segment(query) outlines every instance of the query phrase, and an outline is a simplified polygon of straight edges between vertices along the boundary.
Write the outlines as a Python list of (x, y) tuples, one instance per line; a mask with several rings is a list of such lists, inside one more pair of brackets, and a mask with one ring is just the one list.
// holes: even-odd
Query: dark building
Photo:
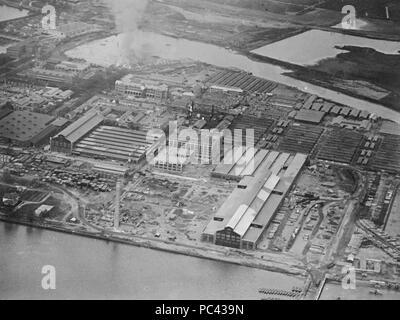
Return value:
[(6, 116), (0, 119), (0, 138), (7, 143), (12, 143), (23, 146), (27, 146), (36, 145), (37, 142), (49, 137), (52, 131), (51, 123), (54, 121), (53, 117), (47, 115), (25, 111), (13, 111)]
[(104, 119), (102, 115), (99, 114), (95, 111), (90, 111), (82, 117), (70, 125), (50, 140), (51, 151), (60, 152), (70, 154), (72, 153), (76, 143), (83, 138), (103, 122)]

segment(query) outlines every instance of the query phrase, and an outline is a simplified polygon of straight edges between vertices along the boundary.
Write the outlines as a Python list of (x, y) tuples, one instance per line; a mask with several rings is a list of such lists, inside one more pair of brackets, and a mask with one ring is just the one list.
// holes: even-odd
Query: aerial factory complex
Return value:
[[(279, 1), (193, 0), (102, 0), (28, 1), (0, 0), (0, 7), (11, 11), (0, 23), (0, 222), (24, 225), (152, 249), (287, 275), (294, 280), (288, 284), (257, 283), (256, 297), (264, 300), (287, 299), (400, 299), (400, 4), (395, 1), (351, 1), (283, 0)], [(353, 28), (343, 28), (342, 5), (356, 5), (357, 15)], [(55, 7), (56, 26), (46, 27), (42, 8), (47, 4)], [(351, 273), (358, 286), (351, 290), (344, 289)]]

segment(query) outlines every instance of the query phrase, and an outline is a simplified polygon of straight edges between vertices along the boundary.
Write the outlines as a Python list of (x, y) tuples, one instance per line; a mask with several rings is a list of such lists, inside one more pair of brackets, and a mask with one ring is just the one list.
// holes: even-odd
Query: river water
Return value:
[(3, 21), (9, 20), (26, 16), (28, 15), (29, 11), (22, 9), (22, 10), (15, 8), (3, 5), (0, 5), (0, 22)]
[[(109, 242), (0, 222), (0, 299), (167, 299), (261, 299), (258, 288), (279, 288), (289, 290), (294, 286), (302, 286), (305, 280), (282, 274), (224, 263)], [(42, 276), (41, 272), (43, 265), (53, 265), (56, 269), (56, 291), (44, 291), (41, 286)]]
[[(0, 22), (3, 21), (9, 20), (22, 17), (27, 16), (29, 12), (25, 9), (21, 10), (11, 7), (3, 5), (0, 5)], [(6, 53), (8, 47), (14, 43), (12, 42), (4, 45), (0, 45), (0, 54), (2, 53)]]
[(254, 53), (298, 65), (312, 65), (317, 63), (323, 59), (336, 57), (340, 53), (345, 51), (335, 48), (337, 46), (355, 46), (372, 48), (382, 53), (389, 54), (398, 54), (400, 51), (400, 42), (372, 39), (344, 34), (336, 32), (331, 32), (319, 30), (310, 30), (297, 35), (265, 46), (252, 51)]
[(134, 35), (122, 34), (94, 41), (77, 47), (65, 53), (71, 57), (84, 59), (90, 62), (105, 66), (121, 63), (127, 56), (121, 54), (122, 48), (127, 48), (126, 41), (130, 41), (129, 46), (130, 54), (139, 60), (145, 57), (159, 57), (160, 60), (165, 59), (190, 59), (222, 67), (234, 67), (252, 73), (256, 76), (291, 86), (299, 89), (345, 105), (372, 112), (382, 117), (391, 119), (400, 123), (400, 113), (396, 112), (376, 103), (372, 103), (314, 85), (283, 75), (283, 73), (289, 71), (278, 66), (266, 63), (256, 62), (242, 55), (218, 46), (184, 39), (178, 39), (171, 37), (150, 32), (137, 31)]

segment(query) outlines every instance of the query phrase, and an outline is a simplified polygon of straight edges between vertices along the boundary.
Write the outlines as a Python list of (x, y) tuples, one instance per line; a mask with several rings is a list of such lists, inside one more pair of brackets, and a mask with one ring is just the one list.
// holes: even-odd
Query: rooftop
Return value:
[(303, 109), (299, 111), (295, 117), (295, 120), (305, 122), (313, 123), (317, 124), (321, 122), (325, 115), (325, 112), (322, 112), (314, 110), (307, 110)]
[(0, 120), (0, 135), (1, 137), (22, 142), (26, 142), (29, 141), (46, 129), (49, 125), (54, 119), (53, 117), (43, 114), (36, 113), (24, 111), (15, 111)]
[(117, 159), (123, 161), (127, 161), (130, 159), (137, 162), (145, 153), (154, 141), (153, 139), (147, 139), (147, 132), (143, 131), (137, 131), (125, 128), (106, 126), (101, 126), (95, 130), (76, 145), (76, 151), (97, 156), (103, 156), (109, 158)]
[(80, 139), (86, 134), (92, 130), (97, 126), (104, 120), (103, 116), (99, 114), (95, 111), (90, 111), (66, 128), (55, 137), (62, 136), (64, 137), (72, 143), (74, 143)]
[(146, 79), (142, 79), (136, 78), (133, 74), (129, 74), (118, 80), (117, 79), (117, 83), (127, 85), (131, 85), (150, 89), (168, 90), (168, 86), (164, 84), (160, 84), (159, 82), (151, 80)]
[(237, 187), (230, 195), (217, 212), (214, 219), (211, 220), (204, 231), (205, 234), (213, 234), (228, 227), (231, 228), (245, 240), (253, 242), (257, 241), (280, 205), (307, 159), (307, 155), (299, 154), (294, 155), (265, 150), (256, 150), (256, 159), (257, 155), (263, 159), (254, 160), (260, 164), (257, 168), (253, 169), (251, 175), (244, 176)]
[(396, 135), (400, 136), (400, 125), (397, 123), (384, 120), (382, 126), (380, 130), (380, 133)]

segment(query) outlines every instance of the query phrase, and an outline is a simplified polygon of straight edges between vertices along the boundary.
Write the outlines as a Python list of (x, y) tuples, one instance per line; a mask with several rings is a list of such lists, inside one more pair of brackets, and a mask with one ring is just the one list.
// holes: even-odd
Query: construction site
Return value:
[[(336, 27), (342, 18), (337, 1), (330, 5), (325, 1), (262, 1), (257, 4), (232, 0), (199, 3), (191, 0), (147, 1), (140, 18), (129, 31), (136, 30), (135, 38), (114, 21), (116, 13), (102, 2), (74, 3), (67, 6), (81, 23), (69, 21), (63, 14), (61, 29), (53, 32), (45, 48), (31, 47), (25, 35), (20, 46), (7, 48), (4, 54), (20, 66), (13, 71), (10, 64), (0, 71), (2, 79), (0, 109), (0, 220), (177, 253), (293, 275), (304, 280), (304, 286), (283, 289), (263, 288), (258, 292), (266, 299), (349, 299), (348, 294), (342, 290), (343, 268), (354, 270), (361, 287), (353, 294), (360, 299), (399, 298), (400, 273), (400, 117), (386, 102), (395, 97), (376, 87), (356, 82), (376, 91), (376, 99), (344, 94), (315, 81), (303, 81), (308, 70), (326, 67), (327, 61), (348, 54), (340, 52), (309, 64), (273, 56), (274, 46), (303, 37), (316, 30), (346, 37), (365, 37), (366, 46), (386, 41), (384, 24), (371, 19), (391, 20), (384, 13), (396, 14), (399, 6), (392, 4), (383, 14), (380, 6), (375, 18), (365, 19), (376, 30), (371, 33), (362, 28), (349, 33)], [(17, 20), (5, 24), (13, 37), (20, 37)], [(392, 34), (390, 40), (395, 49), (399, 35)], [(40, 30), (30, 26), (26, 31), (38, 36)], [(372, 11), (372, 5), (361, 6), (364, 14)]]

